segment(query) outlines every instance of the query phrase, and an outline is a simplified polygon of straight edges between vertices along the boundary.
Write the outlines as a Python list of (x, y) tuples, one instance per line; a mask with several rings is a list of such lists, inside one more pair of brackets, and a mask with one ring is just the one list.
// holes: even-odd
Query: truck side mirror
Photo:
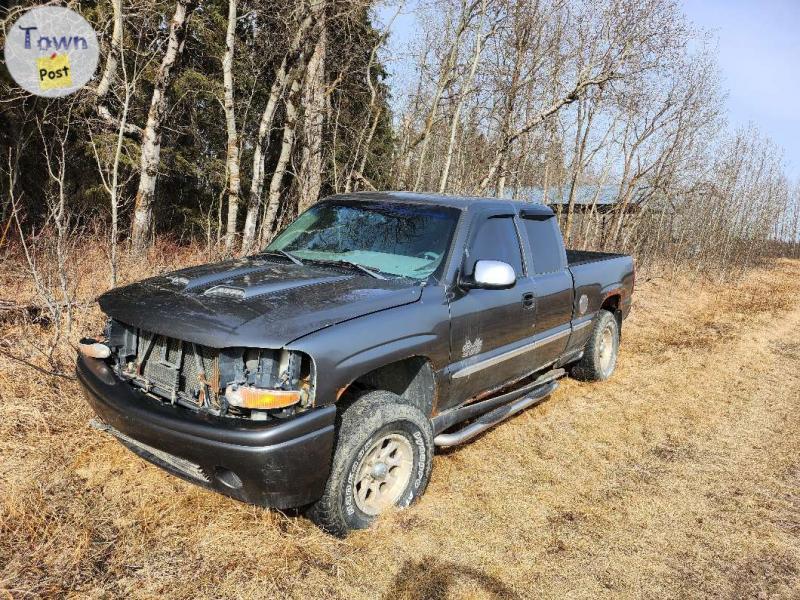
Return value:
[(493, 260), (478, 260), (475, 265), (474, 274), (471, 282), (471, 287), (487, 289), (506, 289), (514, 286), (516, 281), (516, 275), (512, 266), (505, 262)]

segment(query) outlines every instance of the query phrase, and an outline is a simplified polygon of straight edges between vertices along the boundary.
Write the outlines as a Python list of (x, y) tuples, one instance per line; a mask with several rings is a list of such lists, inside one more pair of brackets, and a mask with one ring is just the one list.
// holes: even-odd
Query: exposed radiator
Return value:
[(173, 402), (179, 400), (218, 411), (220, 403), (219, 350), (139, 330), (117, 322), (111, 322), (111, 338), (121, 341), (118, 354), (123, 374), (131, 378), (133, 382), (150, 392)]

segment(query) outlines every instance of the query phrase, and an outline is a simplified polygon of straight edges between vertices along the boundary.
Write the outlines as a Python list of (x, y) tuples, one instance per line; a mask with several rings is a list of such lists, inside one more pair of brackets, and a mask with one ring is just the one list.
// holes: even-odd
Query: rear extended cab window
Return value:
[(564, 253), (562, 237), (556, 223), (555, 217), (547, 215), (527, 215), (523, 214), (521, 219), (524, 230), (527, 236), (532, 254), (533, 268), (535, 274), (543, 274), (561, 271), (564, 267)]

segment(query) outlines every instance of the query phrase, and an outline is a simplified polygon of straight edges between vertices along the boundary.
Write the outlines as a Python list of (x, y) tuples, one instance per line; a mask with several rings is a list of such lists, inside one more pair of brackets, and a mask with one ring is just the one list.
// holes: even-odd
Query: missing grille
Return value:
[(136, 346), (136, 367), (132, 381), (149, 392), (172, 402), (181, 401), (185, 404), (217, 411), (221, 409), (220, 397), (219, 356), (218, 350), (145, 331), (137, 330), (138, 342)]

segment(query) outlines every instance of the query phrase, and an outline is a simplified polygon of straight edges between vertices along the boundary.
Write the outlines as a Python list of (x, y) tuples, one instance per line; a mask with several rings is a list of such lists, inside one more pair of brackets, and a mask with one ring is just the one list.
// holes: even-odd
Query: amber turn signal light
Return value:
[(87, 357), (98, 359), (104, 359), (109, 357), (111, 353), (110, 348), (106, 345), (89, 338), (82, 338), (78, 345), (78, 349), (81, 354)]
[(301, 398), (301, 392), (296, 390), (274, 390), (258, 388), (250, 386), (230, 386), (226, 388), (225, 395), (229, 404), (232, 406), (251, 409), (275, 409), (288, 407), (298, 403)]

